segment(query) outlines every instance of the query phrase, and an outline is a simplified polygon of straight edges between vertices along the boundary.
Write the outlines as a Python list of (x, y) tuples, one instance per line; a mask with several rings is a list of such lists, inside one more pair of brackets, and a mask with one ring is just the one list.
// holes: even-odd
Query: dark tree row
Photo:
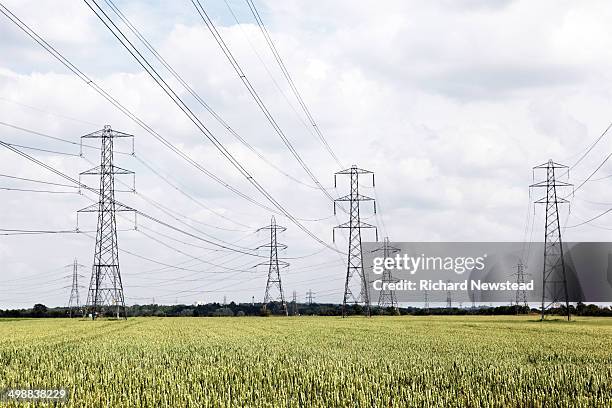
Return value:
[[(161, 305), (155, 304), (127, 306), (127, 316), (190, 317), (241, 316), (261, 316), (280, 315), (284, 313), (279, 303), (270, 304), (267, 308), (263, 308), (261, 304), (242, 303), (238, 304), (232, 302), (226, 305), (215, 303), (199, 305)], [(397, 311), (391, 308), (372, 307), (372, 315), (494, 315), (537, 314), (539, 310), (524, 307), (508, 306), (498, 306), (496, 307), (459, 308), (434, 308), (426, 309), (414, 307), (401, 308)], [(69, 316), (69, 309), (62, 307), (48, 308), (40, 303), (29, 309), (0, 310), (0, 318), (60, 318)], [(342, 312), (341, 306), (336, 304), (298, 304), (297, 307), (299, 315), (339, 316)], [(612, 308), (589, 304), (578, 303), (576, 306), (570, 305), (570, 311), (572, 315), (583, 316), (612, 316)], [(359, 315), (364, 314), (364, 307), (359, 305), (353, 305), (346, 310), (348, 315)], [(547, 311), (548, 314), (564, 316), (567, 310), (563, 306)], [(82, 311), (73, 310), (73, 316), (82, 316)], [(289, 304), (289, 313), (293, 312), (292, 304)]]

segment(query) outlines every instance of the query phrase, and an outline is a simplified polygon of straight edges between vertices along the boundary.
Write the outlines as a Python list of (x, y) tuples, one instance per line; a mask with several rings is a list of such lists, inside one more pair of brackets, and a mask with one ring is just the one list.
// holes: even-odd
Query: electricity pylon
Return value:
[(78, 277), (80, 276), (78, 273), (79, 267), (84, 267), (84, 265), (79, 264), (76, 257), (72, 265), (68, 265), (65, 267), (72, 267), (72, 280), (71, 291), (68, 303), (69, 313), (69, 317), (72, 318), (74, 310), (79, 311), (81, 308), (79, 290)]
[(424, 292), (424, 308), (426, 313), (429, 314), (429, 307), (428, 292), (426, 289)]
[(119, 263), (116, 218), (116, 212), (135, 212), (135, 210), (115, 201), (115, 175), (134, 175), (134, 172), (115, 166), (113, 162), (113, 152), (114, 138), (134, 138), (131, 135), (113, 130), (107, 124), (103, 129), (81, 137), (81, 141), (85, 139), (101, 139), (101, 158), (99, 166), (81, 173), (81, 175), (100, 175), (100, 181), (98, 194), (98, 202), (79, 211), (78, 213), (98, 212), (98, 218), (94, 259), (87, 300), (87, 312), (91, 314), (92, 319), (108, 314), (127, 319), (123, 289)]
[[(545, 181), (532, 184), (530, 188), (541, 187), (546, 188), (546, 196), (534, 202), (546, 205), (544, 252), (541, 315), (541, 320), (544, 320), (546, 309), (563, 301), (566, 305), (567, 319), (570, 320), (569, 298), (568, 294), (566, 273), (559, 217), (559, 204), (564, 204), (569, 202), (557, 194), (557, 187), (571, 187), (573, 184), (558, 180), (555, 173), (555, 169), (568, 169), (567, 166), (549, 160), (548, 162), (534, 167), (532, 171), (545, 168), (547, 176)], [(569, 176), (569, 169), (565, 172)]]
[[(268, 267), (268, 274), (264, 299), (263, 302), (263, 308), (266, 309), (269, 302), (274, 301), (280, 301), (284, 314), (288, 317), (288, 311), (282, 287), (280, 268), (285, 268), (289, 266), (289, 263), (278, 259), (278, 251), (286, 249), (286, 245), (277, 242), (277, 231), (284, 232), (286, 228), (276, 224), (275, 216), (272, 216), (270, 225), (258, 229), (258, 231), (265, 230), (270, 230), (270, 243), (257, 247), (260, 248), (270, 248), (269, 262), (265, 263), (261, 263), (256, 266), (264, 265)], [(276, 288), (279, 294), (273, 297), (271, 292)]]
[[(449, 309), (453, 308), (452, 307), (452, 294), (450, 290), (447, 290), (446, 307)], [(450, 280), (448, 280), (447, 283), (450, 283)]]
[[(339, 198), (334, 201), (334, 214), (336, 214), (336, 202), (348, 202), (350, 206), (349, 221), (334, 227), (333, 232), (333, 239), (335, 243), (335, 228), (349, 229), (348, 247), (348, 257), (345, 286), (342, 309), (342, 317), (345, 317), (347, 312), (347, 303), (350, 302), (355, 304), (364, 303), (366, 308), (367, 316), (371, 315), (370, 307), (369, 286), (364, 272), (361, 236), (361, 229), (368, 229), (373, 228), (376, 232), (376, 241), (378, 241), (378, 232), (376, 226), (361, 221), (360, 216), (360, 201), (372, 201), (374, 205), (374, 213), (376, 213), (376, 204), (373, 198), (368, 197), (359, 193), (359, 174), (372, 174), (372, 183), (374, 187), (374, 173), (370, 171), (358, 168), (354, 164), (351, 168), (335, 173), (334, 178), (334, 184), (335, 188), (337, 175), (350, 175), (350, 183), (351, 187), (350, 194)], [(355, 292), (359, 284), (359, 295), (355, 296)]]
[[(396, 313), (398, 310), (398, 306), (395, 291), (389, 289), (389, 283), (393, 283), (397, 281), (392, 278), (391, 270), (385, 267), (382, 274), (382, 289), (379, 294), (378, 305), (380, 307), (392, 307)], [(394, 253), (400, 252), (400, 249), (390, 245), (389, 237), (385, 237), (383, 241), (383, 246), (373, 250), (372, 252), (383, 252), (383, 259), (391, 258)]]
[(524, 286), (522, 290), (520, 287), (525, 285), (525, 277), (524, 266), (522, 262), (523, 261), (519, 261), (517, 265), (517, 269), (515, 274), (516, 280), (518, 287), (516, 292), (515, 303), (516, 314), (519, 314), (519, 307), (524, 306), (527, 310), (529, 309), (526, 292)]
[(294, 289), (293, 293), (292, 304), (292, 315), (294, 316), (298, 316), (297, 297), (297, 293)]
[(306, 299), (308, 303), (308, 305), (312, 305), (313, 303), (313, 296), (315, 293), (310, 290), (307, 292), (306, 293)]

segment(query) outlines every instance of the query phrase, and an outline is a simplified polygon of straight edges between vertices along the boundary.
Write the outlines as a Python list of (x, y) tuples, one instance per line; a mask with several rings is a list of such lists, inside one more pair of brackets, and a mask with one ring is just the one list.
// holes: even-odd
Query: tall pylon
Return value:
[[(521, 306), (522, 306), (529, 310), (529, 306), (528, 305), (526, 292), (524, 288), (525, 281), (525, 277), (524, 266), (521, 260), (517, 264), (517, 269), (515, 275), (518, 286), (516, 293), (515, 300), (515, 304), (516, 314), (519, 314), (519, 310)], [(520, 287), (523, 286), (523, 289)]]
[[(452, 307), (452, 294), (450, 290), (447, 290), (446, 305), (447, 308), (451, 309)], [(447, 283), (450, 284), (450, 280), (448, 280)]]
[(424, 308), (426, 313), (429, 314), (430, 310), (429, 311), (430, 306), (429, 305), (428, 292), (426, 289), (424, 292)]
[(130, 175), (134, 176), (134, 172), (115, 166), (113, 162), (113, 154), (114, 138), (132, 138), (133, 147), (133, 135), (113, 130), (110, 125), (106, 125), (103, 129), (81, 137), (81, 141), (85, 139), (101, 139), (101, 157), (99, 166), (81, 173), (81, 175), (100, 175), (98, 202), (79, 211), (79, 213), (98, 212), (98, 217), (93, 267), (88, 293), (86, 309), (93, 319), (99, 316), (109, 315), (127, 319), (124, 295), (119, 263), (118, 245), (116, 219), (116, 212), (135, 212), (135, 210), (115, 201), (115, 175)]
[[(288, 317), (288, 311), (282, 286), (281, 275), (281, 268), (289, 267), (289, 263), (278, 259), (278, 251), (288, 248), (285, 244), (278, 243), (277, 238), (277, 231), (284, 232), (286, 228), (276, 224), (275, 216), (272, 216), (270, 225), (258, 229), (258, 231), (266, 230), (270, 230), (270, 243), (257, 247), (260, 248), (269, 248), (270, 252), (269, 261), (266, 263), (261, 263), (256, 266), (264, 265), (268, 267), (268, 274), (264, 299), (263, 302), (263, 308), (266, 309), (268, 304), (273, 301), (277, 301), (281, 303), (284, 314)], [(272, 293), (275, 289), (279, 292), (274, 297)]]
[[(393, 277), (390, 269), (385, 267), (382, 274), (382, 289), (380, 292), (377, 306), (386, 308), (389, 307), (393, 308), (396, 313), (398, 310), (398, 305), (395, 291), (388, 289), (390, 283), (396, 282)], [(400, 249), (390, 245), (389, 237), (385, 237), (382, 246), (372, 251), (375, 252), (382, 252), (384, 259), (391, 258), (393, 254), (400, 252)]]
[[(361, 229), (368, 229), (373, 228), (376, 232), (376, 241), (378, 241), (378, 231), (376, 226), (361, 221), (360, 216), (360, 201), (372, 201), (374, 205), (374, 212), (376, 215), (376, 204), (374, 199), (366, 196), (359, 193), (359, 175), (364, 174), (372, 174), (372, 185), (375, 185), (373, 172), (358, 168), (355, 164), (351, 168), (335, 173), (334, 178), (334, 186), (337, 187), (337, 175), (350, 175), (350, 183), (351, 189), (349, 194), (339, 198), (334, 201), (334, 214), (336, 214), (336, 202), (348, 202), (350, 206), (349, 217), (349, 221), (334, 227), (333, 232), (333, 239), (335, 243), (335, 228), (349, 229), (348, 248), (348, 257), (342, 309), (342, 317), (346, 317), (347, 311), (347, 303), (357, 304), (361, 303), (365, 304), (367, 316), (371, 315), (370, 305), (369, 286), (364, 272), (361, 233)], [(359, 289), (359, 295), (354, 295)]]
[(292, 296), (293, 294), (292, 301), (292, 315), (294, 316), (298, 316), (297, 297), (297, 293), (294, 289)]
[(535, 203), (546, 205), (544, 255), (542, 285), (541, 321), (545, 319), (545, 310), (564, 301), (567, 313), (567, 319), (570, 320), (569, 298), (568, 294), (566, 273), (559, 216), (559, 204), (569, 203), (563, 198), (558, 196), (557, 187), (571, 187), (572, 184), (556, 179), (555, 169), (566, 169), (569, 178), (569, 170), (567, 166), (550, 161), (533, 168), (534, 176), (536, 170), (546, 169), (546, 180), (530, 185), (531, 188), (541, 187), (546, 188), (546, 196), (535, 201)]
[(308, 305), (312, 305), (313, 303), (313, 295), (316, 293), (311, 290), (310, 290), (306, 292), (306, 298)]
[(79, 264), (77, 259), (75, 258), (72, 265), (67, 265), (67, 267), (72, 267), (72, 280), (71, 291), (68, 303), (69, 315), (71, 319), (76, 312), (81, 312), (81, 307), (79, 291), (78, 277), (80, 276), (78, 272), (80, 267), (84, 267), (84, 265)]

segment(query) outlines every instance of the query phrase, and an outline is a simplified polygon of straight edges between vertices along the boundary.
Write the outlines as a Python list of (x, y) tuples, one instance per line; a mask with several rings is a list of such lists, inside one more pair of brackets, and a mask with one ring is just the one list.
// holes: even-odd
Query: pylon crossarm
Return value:
[(533, 167), (533, 169), (548, 169), (559, 168), (563, 169), (564, 168), (568, 168), (568, 166), (554, 162), (555, 161), (549, 160), (551, 161)]
[(106, 137), (111, 138), (109, 137), (116, 138), (132, 138), (135, 136), (130, 134), (114, 130), (109, 127), (105, 126), (105, 128), (85, 135), (80, 138), (99, 138)]
[[(545, 197), (542, 198), (535, 201), (534, 202), (534, 203), (539, 204), (548, 204), (551, 202)], [(561, 204), (565, 204), (570, 202), (569, 201), (563, 198), (557, 198), (557, 203)]]
[(536, 188), (540, 187), (544, 188), (557, 187), (568, 187), (573, 186), (573, 184), (558, 180), (555, 180), (554, 183), (555, 184), (551, 183), (550, 184), (545, 181), (536, 183), (529, 186), (531, 188)]
[[(285, 244), (277, 243), (275, 247), (279, 250), (283, 250), (287, 249), (287, 245)], [(264, 244), (259, 246), (258, 246), (254, 249), (271, 248), (271, 245), (269, 244)]]
[(360, 194), (358, 194), (353, 197), (350, 196), (352, 195), (345, 195), (334, 200), (336, 201), (348, 202), (353, 201), (373, 201), (376, 199)]
[(373, 172), (368, 170), (362, 169), (355, 166), (351, 167), (351, 168), (339, 171), (335, 173), (336, 175), (341, 174), (354, 174), (352, 173), (359, 174), (372, 174)]

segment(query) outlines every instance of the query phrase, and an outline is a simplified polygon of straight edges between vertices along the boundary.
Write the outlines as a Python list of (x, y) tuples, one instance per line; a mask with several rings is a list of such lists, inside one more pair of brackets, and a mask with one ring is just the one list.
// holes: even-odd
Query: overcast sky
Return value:
[[(479, 0), (427, 1), (255, 1), (261, 16), (317, 124), (345, 167), (355, 164), (376, 173), (376, 190), (364, 176), (362, 193), (377, 198), (379, 217), (372, 216), (371, 206), (364, 203), (361, 215), (394, 241), (520, 241), (530, 234), (533, 215), (528, 186), (533, 182), (531, 168), (550, 159), (572, 166), (612, 120), (612, 3), (604, 2)], [(118, 200), (190, 232), (249, 248), (265, 243), (267, 236), (254, 230), (269, 223), (272, 214), (230, 192), (174, 154), (71, 73), (7, 19), (0, 14), (0, 122), (79, 142), (79, 137), (107, 125), (135, 135), (136, 156), (116, 154), (116, 165), (136, 171), (136, 193), (117, 193)], [(313, 183), (265, 119), (189, 1), (116, 1), (120, 9), (196, 92), (243, 138), (276, 167), (301, 183), (292, 180), (245, 148), (174, 80), (168, 82), (255, 179), (319, 238), (332, 245), (332, 226), (347, 220), (342, 211), (335, 219), (331, 202)], [(82, 1), (9, 0), (3, 4), (148, 125), (210, 171), (260, 203), (270, 204), (230, 165), (130, 56)], [(121, 269), (127, 303), (183, 303), (263, 299), (266, 269), (250, 267), (266, 259), (209, 250), (210, 245), (140, 218), (137, 232), (127, 213), (118, 218)], [(340, 169), (311, 130), (244, 0), (212, 0), (202, 2), (243, 70), (294, 147), (332, 197), (348, 194), (348, 180), (340, 177), (335, 190), (333, 173)], [(70, 294), (69, 264), (76, 257), (83, 266), (81, 298), (84, 302), (93, 259), (93, 233), (26, 236), (0, 236), (0, 307), (30, 307), (34, 302), (64, 306)], [(0, 190), (0, 229), (70, 230), (76, 227), (76, 210), (91, 204), (90, 195), (67, 194), (72, 188), (31, 183), (0, 177), (0, 187), (62, 191), (58, 194)], [(298, 229), (291, 221), (277, 214), (277, 221), (288, 228), (278, 239), (289, 246), (282, 256), (295, 257), (282, 277), (287, 298), (295, 290), (300, 301), (311, 288), (319, 301), (341, 302), (346, 257), (325, 248)], [(612, 214), (583, 227), (570, 228), (612, 207), (611, 166), (605, 164), (571, 199), (571, 214), (563, 210), (564, 240), (608, 241)], [(77, 145), (60, 142), (0, 125), (0, 140), (78, 156), (27, 150), (35, 157), (73, 176), (99, 163), (99, 151), (86, 148), (82, 159)], [(61, 183), (67, 182), (5, 149), (0, 150), (0, 174)], [(605, 137), (570, 173), (570, 182), (579, 185), (609, 155), (611, 138)], [(543, 238), (543, 208), (537, 207), (532, 240)], [(95, 213), (79, 218), (81, 230), (95, 230)], [(155, 174), (150, 167), (191, 196), (192, 201)], [(337, 233), (336, 245), (345, 252), (347, 239)], [(128, 152), (132, 145), (118, 141), (116, 151)], [(374, 240), (374, 234), (364, 230), (364, 240)], [(170, 79), (168, 72), (156, 64), (161, 75)], [(161, 212), (151, 201), (169, 208)], [(96, 179), (82, 180), (95, 187)]]

